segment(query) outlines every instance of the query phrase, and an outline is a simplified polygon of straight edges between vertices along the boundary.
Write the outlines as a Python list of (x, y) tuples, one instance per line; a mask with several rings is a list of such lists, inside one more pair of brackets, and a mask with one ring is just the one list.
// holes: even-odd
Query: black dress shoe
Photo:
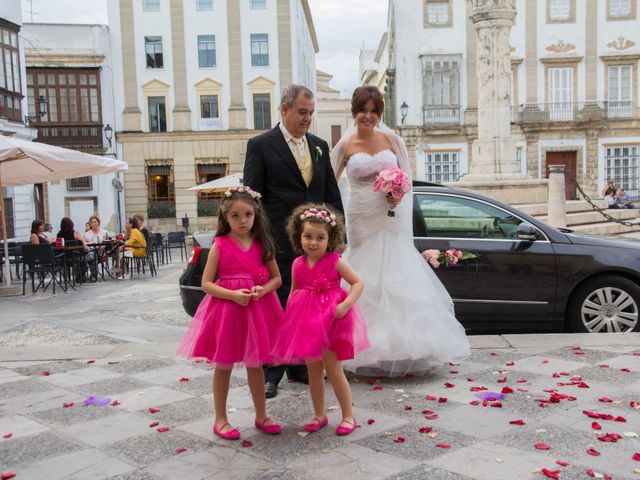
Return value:
[(266, 382), (265, 385), (265, 397), (268, 398), (272, 398), (276, 396), (278, 388), (277, 385), (271, 382)]

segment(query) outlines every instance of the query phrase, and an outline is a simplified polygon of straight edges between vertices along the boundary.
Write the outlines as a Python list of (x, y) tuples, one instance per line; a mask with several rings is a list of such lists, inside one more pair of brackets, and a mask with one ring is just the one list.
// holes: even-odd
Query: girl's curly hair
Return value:
[[(339, 212), (332, 207), (326, 204), (305, 203), (294, 209), (288, 220), (286, 229), (294, 251), (299, 254), (304, 254), (301, 243), (301, 238), (304, 226), (307, 222), (316, 225), (321, 225), (326, 227), (328, 235), (328, 244), (327, 251), (331, 252), (335, 251), (338, 245), (344, 241), (345, 229), (345, 225), (343, 217)], [(307, 211), (314, 208), (318, 210), (323, 210), (335, 216), (335, 227), (323, 219), (313, 217), (301, 219), (301, 216)]]
[(259, 199), (254, 199), (250, 193), (245, 192), (235, 191), (229, 196), (225, 196), (220, 205), (218, 215), (218, 228), (215, 237), (227, 235), (231, 232), (231, 228), (226, 218), (229, 209), (235, 201), (242, 201), (254, 207), (254, 222), (251, 231), (254, 237), (261, 241), (263, 249), (262, 261), (265, 263), (274, 259), (276, 250), (275, 243), (270, 233), (269, 220)]

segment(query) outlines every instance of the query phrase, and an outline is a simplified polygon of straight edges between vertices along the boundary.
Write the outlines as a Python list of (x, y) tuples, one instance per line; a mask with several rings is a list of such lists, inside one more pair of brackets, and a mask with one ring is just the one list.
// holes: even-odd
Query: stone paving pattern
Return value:
[[(211, 366), (173, 359), (173, 355), (186, 324), (176, 295), (177, 268), (163, 268), (159, 279), (91, 285), (66, 295), (0, 299), (5, 317), (0, 322), (0, 474), (13, 471), (17, 480), (30, 479), (154, 480), (161, 479), (305, 479), (482, 480), (545, 479), (542, 468), (559, 472), (559, 479), (605, 478), (640, 479), (640, 462), (632, 459), (640, 450), (640, 341), (639, 335), (514, 335), (470, 337), (474, 354), (464, 365), (448, 365), (424, 377), (396, 379), (351, 377), (356, 418), (361, 425), (351, 436), (337, 437), (334, 432), (341, 416), (330, 388), (326, 390), (331, 425), (317, 433), (305, 435), (300, 426), (312, 416), (307, 385), (283, 382), (278, 396), (268, 401), (269, 413), (284, 425), (283, 434), (274, 437), (256, 430), (250, 397), (242, 369), (234, 372), (228, 403), (230, 420), (248, 443), (221, 440), (212, 434)], [(484, 405), (477, 395), (511, 389), (498, 404), (490, 400)], [(589, 418), (583, 410), (623, 417), (626, 422)], [(104, 406), (84, 406), (88, 396), (108, 397), (112, 403)], [(622, 435), (615, 443), (597, 440), (605, 433)], [(145, 315), (135, 314), (144, 302)], [(601, 424), (601, 430), (593, 430), (592, 421)], [(588, 455), (589, 448), (599, 452), (599, 456)], [(556, 464), (557, 460), (568, 462), (566, 467)], [(523, 419), (523, 426), (509, 423)]]

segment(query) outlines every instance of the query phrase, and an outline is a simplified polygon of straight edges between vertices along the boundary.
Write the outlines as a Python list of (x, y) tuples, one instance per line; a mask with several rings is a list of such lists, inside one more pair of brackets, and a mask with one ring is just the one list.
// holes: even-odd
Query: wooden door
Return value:
[(577, 151), (568, 151), (566, 152), (547, 152), (546, 155), (547, 179), (549, 175), (549, 167), (553, 165), (564, 165), (565, 169), (565, 189), (566, 199), (569, 200), (577, 199), (576, 177), (577, 161)]

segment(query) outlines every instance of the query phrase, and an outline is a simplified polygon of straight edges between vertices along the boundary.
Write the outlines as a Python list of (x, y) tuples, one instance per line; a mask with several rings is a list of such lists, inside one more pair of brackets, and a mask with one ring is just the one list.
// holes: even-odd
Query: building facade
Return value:
[[(24, 43), (22, 35), (22, 13), (20, 0), (8, 0), (2, 3), (2, 10), (0, 14), (0, 135), (7, 135), (26, 140), (32, 140), (36, 135), (36, 131), (29, 126), (29, 118), (26, 118), (27, 114), (26, 80), (24, 54)], [(2, 187), (5, 198), (3, 208), (5, 212), (8, 238), (12, 239), (23, 240), (30, 234), (31, 221), (35, 218), (38, 190), (33, 184), (13, 187)]]
[[(509, 38), (511, 55), (511, 132), (517, 143), (517, 156), (523, 174), (535, 179), (547, 178), (548, 165), (565, 164), (568, 198), (576, 198), (576, 181), (591, 195), (597, 195), (607, 178), (612, 178), (635, 197), (640, 196), (640, 90), (638, 64), (640, 57), (640, 14), (637, 0), (492, 0), (515, 5), (517, 15)], [(471, 145), (477, 134), (476, 33), (469, 18), (475, 7), (484, 5), (485, 0), (462, 1), (448, 0), (390, 0), (388, 20), (388, 65), (386, 71), (385, 88), (390, 106), (385, 121), (399, 127), (408, 145), (418, 179), (437, 182), (452, 182), (464, 177), (472, 161)], [(407, 105), (406, 118), (402, 119), (401, 104)]]
[(334, 77), (330, 74), (317, 69), (316, 74), (317, 91), (316, 94), (316, 107), (312, 129), (315, 134), (329, 143), (330, 148), (333, 148), (343, 134), (353, 123), (352, 115), (350, 110), (351, 106), (350, 99), (340, 98), (340, 92), (330, 86), (330, 81)]
[[(28, 114), (34, 118), (32, 125), (36, 128), (38, 135), (35, 141), (79, 150), (98, 155), (115, 155), (114, 144), (105, 134), (112, 135), (114, 124), (113, 72), (111, 66), (109, 32), (107, 25), (51, 24), (25, 24), (23, 34), (26, 44), (25, 53)], [(121, 174), (104, 174), (60, 181), (38, 186), (41, 191), (41, 200), (37, 206), (41, 212), (38, 216), (57, 227), (64, 216), (70, 217), (78, 230), (82, 230), (91, 215), (97, 215), (101, 220), (102, 226), (109, 231), (121, 231), (123, 223), (118, 216), (118, 192), (112, 181)], [(46, 102), (47, 108), (45, 115), (36, 114), (37, 101)]]
[(124, 177), (127, 214), (147, 212), (151, 226), (162, 229), (174, 230), (187, 215), (193, 228), (209, 227), (217, 210), (218, 200), (215, 195), (188, 191), (191, 186), (242, 170), (247, 140), (261, 131), (271, 128), (278, 122), (278, 104), (282, 87), (299, 82), (315, 90), (315, 57), (318, 47), (308, 0), (109, 0), (109, 21), (113, 51), (115, 105), (119, 154), (130, 166)]

